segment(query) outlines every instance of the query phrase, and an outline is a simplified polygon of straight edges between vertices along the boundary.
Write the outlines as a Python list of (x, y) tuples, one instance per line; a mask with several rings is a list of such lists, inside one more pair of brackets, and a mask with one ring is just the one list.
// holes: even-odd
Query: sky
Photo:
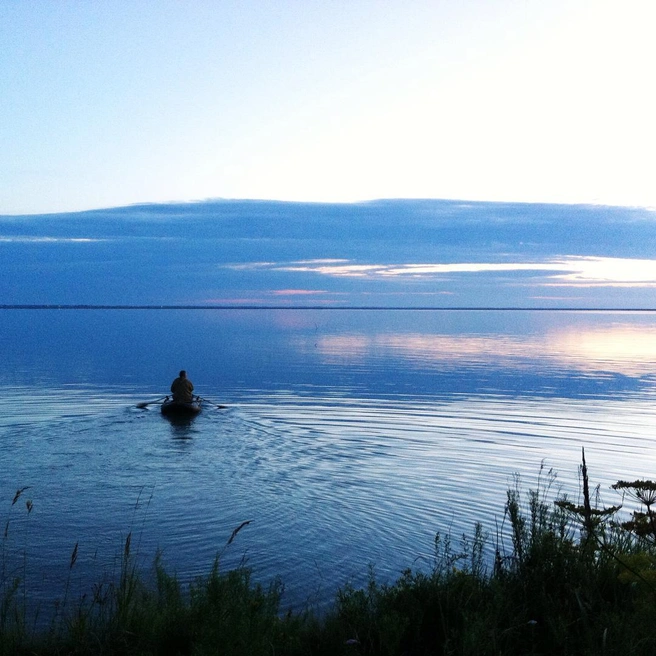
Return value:
[(266, 201), (208, 201), (200, 203), (153, 204), (84, 212), (26, 216), (0, 216), (0, 308), (5, 305), (172, 305), (215, 306), (428, 307), (656, 308), (656, 211), (603, 206), (482, 203), (430, 200), (381, 200), (349, 204), (330, 204)]
[(1, 0), (0, 19), (0, 214), (51, 213), (153, 202), (186, 201), (212, 198), (344, 202), (384, 198), (419, 198), (656, 206), (656, 91), (654, 84), (656, 4), (651, 0), (191, 0), (41, 1)]

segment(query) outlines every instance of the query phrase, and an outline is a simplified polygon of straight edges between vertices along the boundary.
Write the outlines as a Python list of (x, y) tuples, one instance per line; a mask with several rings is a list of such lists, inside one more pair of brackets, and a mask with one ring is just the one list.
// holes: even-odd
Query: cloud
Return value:
[(570, 272), (554, 276), (556, 285), (569, 286), (637, 286), (652, 287), (656, 286), (656, 260), (615, 258), (600, 258), (577, 258), (570, 265)]
[(386, 279), (398, 278), (427, 279), (456, 274), (488, 274), (533, 272), (543, 276), (531, 280), (532, 285), (571, 287), (594, 286), (656, 287), (656, 260), (623, 258), (576, 256), (548, 259), (541, 262), (479, 262), (380, 264), (361, 264), (346, 260), (309, 260), (289, 262), (264, 262), (228, 265), (235, 270), (264, 269), (275, 271), (298, 273), (309, 273), (337, 278)]
[(337, 277), (356, 277), (360, 278), (369, 277), (382, 274), (385, 270), (385, 265), (369, 265), (347, 264), (332, 265), (320, 264), (313, 265), (309, 264), (304, 266), (296, 265), (281, 266), (277, 270), (291, 272), (308, 272)]
[(63, 243), (91, 243), (109, 241), (109, 239), (87, 238), (74, 238), (70, 237), (66, 238), (62, 237), (48, 237), (44, 236), (40, 237), (30, 236), (0, 236), (0, 243), (54, 243), (58, 244)]
[(276, 296), (292, 296), (315, 295), (320, 295), (330, 293), (323, 290), (294, 289), (284, 289), (280, 290), (273, 290), (269, 293)]
[(240, 271), (241, 270), (258, 270), (262, 269), (281, 270), (287, 270), (290, 268), (293, 270), (314, 270), (318, 266), (347, 263), (347, 259), (312, 259), (308, 260), (298, 260), (285, 263), (264, 261), (222, 265), (223, 268)]

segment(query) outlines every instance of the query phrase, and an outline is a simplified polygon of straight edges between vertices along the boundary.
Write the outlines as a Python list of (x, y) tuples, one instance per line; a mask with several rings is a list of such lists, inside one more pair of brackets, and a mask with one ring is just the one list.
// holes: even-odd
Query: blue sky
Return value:
[(250, 198), (339, 202), (380, 198), (435, 198), (656, 206), (656, 96), (653, 85), (655, 5), (652, 0), (412, 0), (349, 0), (83, 1), (31, 2), (4, 0), (0, 8), (0, 214), (58, 212), (152, 202), (214, 198)]

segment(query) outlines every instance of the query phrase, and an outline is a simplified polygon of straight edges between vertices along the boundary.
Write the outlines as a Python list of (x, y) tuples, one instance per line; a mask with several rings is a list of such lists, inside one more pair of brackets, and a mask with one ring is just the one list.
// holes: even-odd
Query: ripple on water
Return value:
[[(22, 395), (0, 398), (0, 441), (4, 473), (0, 495), (11, 518), (11, 554), (27, 552), (35, 567), (33, 582), (46, 597), (55, 569), (65, 573), (73, 544), (79, 542), (80, 578), (115, 566), (127, 533), (139, 536), (131, 544), (149, 561), (160, 548), (163, 559), (183, 580), (205, 573), (236, 527), (250, 520), (222, 556), (225, 567), (246, 559), (262, 581), (281, 575), (290, 604), (327, 599), (337, 584), (363, 580), (371, 563), (382, 576), (395, 577), (406, 567), (430, 561), (435, 532), (471, 533), (475, 521), (481, 520), (492, 533), (502, 519), (505, 493), (518, 472), (529, 486), (536, 482), (542, 460), (555, 469), (563, 489), (576, 497), (581, 447), (585, 447), (591, 478), (613, 502), (608, 486), (622, 477), (653, 477), (653, 410), (647, 401), (472, 396), (443, 399), (306, 397), (289, 393), (245, 398), (226, 411), (208, 408), (188, 426), (174, 426), (161, 417), (156, 407), (136, 411), (134, 398), (109, 393), (62, 390), (25, 399)], [(15, 490), (26, 485), (35, 507), (28, 519), (22, 505), (10, 506)]]

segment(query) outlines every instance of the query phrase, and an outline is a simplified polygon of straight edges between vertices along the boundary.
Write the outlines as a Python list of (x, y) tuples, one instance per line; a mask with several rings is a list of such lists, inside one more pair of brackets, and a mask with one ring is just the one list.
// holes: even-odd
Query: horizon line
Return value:
[(540, 306), (536, 307), (516, 306), (389, 306), (346, 305), (336, 306), (314, 305), (233, 305), (229, 304), (221, 305), (186, 305), (182, 304), (174, 305), (156, 304), (150, 305), (140, 304), (136, 305), (124, 304), (0, 304), (0, 310), (289, 310), (388, 311), (534, 311), (544, 312), (548, 311), (591, 312), (656, 312), (656, 307), (556, 307)]

